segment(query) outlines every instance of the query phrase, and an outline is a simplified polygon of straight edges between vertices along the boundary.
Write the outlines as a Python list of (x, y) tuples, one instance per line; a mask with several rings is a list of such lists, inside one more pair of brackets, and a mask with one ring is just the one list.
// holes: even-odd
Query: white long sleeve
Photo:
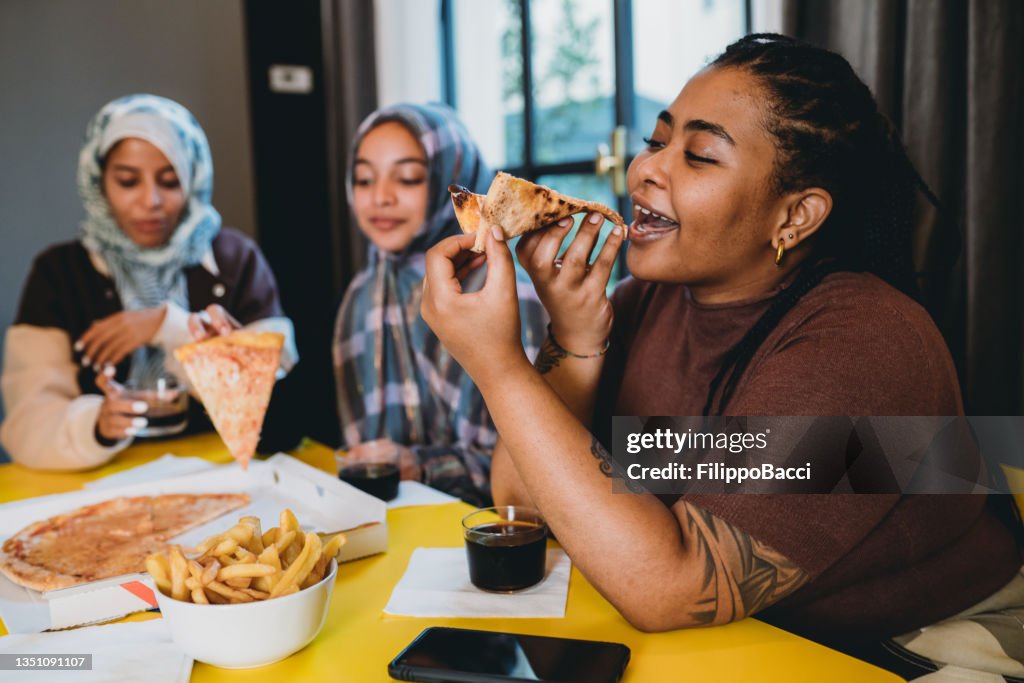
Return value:
[(49, 470), (79, 470), (93, 468), (105, 463), (131, 443), (131, 439), (126, 439), (108, 448), (96, 441), (94, 434), (96, 420), (104, 398), (100, 395), (82, 395), (77, 382), (77, 369), (72, 360), (71, 341), (66, 331), (56, 328), (19, 324), (9, 328), (6, 334), (3, 372), (0, 382), (6, 416), (0, 427), (0, 442), (16, 462), (30, 468)]

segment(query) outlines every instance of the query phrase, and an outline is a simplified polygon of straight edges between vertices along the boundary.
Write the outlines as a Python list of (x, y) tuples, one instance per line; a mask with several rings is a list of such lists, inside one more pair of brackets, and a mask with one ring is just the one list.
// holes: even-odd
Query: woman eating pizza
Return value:
[[(490, 499), (490, 458), (497, 437), (485, 405), (472, 381), (419, 315), (425, 251), (440, 240), (460, 232), (447, 188), (451, 183), (484, 192), (493, 176), (455, 112), (443, 105), (399, 104), (373, 112), (360, 126), (354, 138), (346, 186), (349, 202), (359, 227), (369, 242), (366, 266), (350, 283), (337, 317), (334, 344), (334, 364), (342, 435), (352, 461), (368, 458), (383, 448), (399, 450), (402, 478), (418, 480), (477, 504)], [(527, 277), (515, 280), (512, 294), (522, 327), (515, 332), (521, 348), (533, 358), (543, 337), (546, 316)], [(468, 289), (481, 287), (485, 273), (477, 272), (465, 283)]]
[(86, 214), (78, 239), (50, 247), (36, 258), (24, 288), (14, 325), (7, 331), (2, 381), (6, 418), (0, 428), (0, 440), (16, 462), (32, 468), (55, 470), (87, 469), (103, 464), (131, 443), (136, 432), (146, 425), (146, 406), (123, 398), (120, 386), (127, 381), (147, 385), (169, 372), (183, 382), (185, 377), (170, 351), (212, 331), (223, 333), (237, 326), (284, 333), (286, 340), (281, 366), (286, 372), (296, 360), (292, 324), (282, 311), (273, 274), (255, 242), (237, 231), (221, 227), (220, 215), (212, 205), (213, 169), (207, 138), (191, 114), (178, 103), (155, 95), (138, 94), (120, 98), (105, 105), (91, 122), (79, 158), (78, 183)]
[[(802, 415), (955, 416), (963, 412), (956, 373), (945, 343), (926, 311), (914, 301), (910, 243), (916, 190), (924, 188), (895, 132), (849, 64), (839, 55), (777, 35), (750, 35), (738, 41), (692, 79), (655, 122), (646, 146), (629, 167), (628, 186), (634, 207), (627, 261), (632, 276), (609, 299), (604, 292), (613, 260), (626, 235), (616, 231), (589, 265), (597, 231), (586, 222), (556, 268), (553, 262), (567, 229), (555, 225), (522, 238), (517, 251), (551, 317), (550, 333), (534, 367), (519, 345), (510, 253), (496, 230), (487, 239), (488, 280), (480, 292), (466, 293), (460, 286), (473, 236), (449, 238), (428, 253), (422, 315), (480, 388), (500, 434), (491, 478), (496, 503), (536, 505), (575, 564), (628, 621), (644, 632), (722, 624), (752, 615), (888, 665), (881, 646), (910, 649), (928, 672), (932, 660), (1002, 672), (1021, 672), (1019, 641), (1024, 598), (1019, 531), (1003, 496), (819, 495), (615, 495), (608, 479), (607, 430), (613, 415)], [(968, 641), (994, 645), (985, 654), (965, 646)]]

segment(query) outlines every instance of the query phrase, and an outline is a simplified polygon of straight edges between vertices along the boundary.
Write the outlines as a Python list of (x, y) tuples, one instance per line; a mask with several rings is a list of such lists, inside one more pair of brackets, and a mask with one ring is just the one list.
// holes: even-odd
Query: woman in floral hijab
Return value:
[[(83, 469), (103, 464), (128, 445), (147, 424), (147, 406), (123, 398), (122, 383), (131, 381), (147, 387), (169, 372), (185, 379), (171, 351), (196, 336), (225, 332), (237, 326), (277, 331), (286, 337), (281, 369), (286, 372), (296, 360), (291, 322), (282, 313), (273, 275), (257, 246), (245, 235), (221, 226), (221, 217), (212, 205), (213, 169), (207, 137), (189, 111), (179, 104), (157, 95), (137, 94), (116, 99), (104, 106), (89, 124), (78, 164), (78, 184), (86, 214), (79, 239), (52, 246), (36, 258), (25, 286), (16, 320), (6, 333), (2, 387), (6, 417), (0, 428), (0, 441), (17, 462), (39, 469)], [(201, 407), (194, 405), (190, 428), (206, 424)], [(207, 313), (210, 326), (199, 323), (198, 311)]]

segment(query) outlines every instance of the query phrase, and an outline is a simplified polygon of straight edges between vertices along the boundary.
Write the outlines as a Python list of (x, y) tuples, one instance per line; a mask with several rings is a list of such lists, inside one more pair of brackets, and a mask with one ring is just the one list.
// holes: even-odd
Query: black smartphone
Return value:
[(441, 627), (432, 627), (426, 629), (389, 664), (388, 671), (394, 679), (426, 683), (499, 683), (537, 681), (548, 683), (615, 683), (619, 681), (630, 658), (630, 649), (623, 644), (585, 640)]

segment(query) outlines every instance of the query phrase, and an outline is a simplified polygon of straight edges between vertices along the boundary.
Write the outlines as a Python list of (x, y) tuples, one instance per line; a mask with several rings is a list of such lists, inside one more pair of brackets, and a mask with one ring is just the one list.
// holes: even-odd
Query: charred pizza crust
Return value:
[(447, 188), (451, 195), (453, 205), (457, 220), (464, 234), (471, 234), (477, 232), (481, 218), (484, 196), (473, 192), (464, 187), (457, 185), (451, 185)]
[(15, 583), (34, 590), (47, 591), (70, 587), (102, 579), (145, 571), (144, 562), (148, 555), (162, 549), (169, 539), (249, 503), (251, 498), (245, 494), (168, 494), (159, 496), (123, 497), (87, 506), (29, 525), (5, 541), (0, 551), (0, 571)]
[(498, 226), (507, 239), (550, 225), (568, 216), (585, 211), (598, 213), (617, 225), (624, 226), (625, 222), (619, 214), (601, 204), (564, 195), (544, 186), (535, 184), (500, 171), (494, 179), (486, 195), (479, 195), (459, 186), (449, 186), (457, 219), (465, 233), (476, 233), (477, 238), (472, 250), (481, 253), (484, 249), (485, 233), (479, 229), (481, 219), (488, 225)]

